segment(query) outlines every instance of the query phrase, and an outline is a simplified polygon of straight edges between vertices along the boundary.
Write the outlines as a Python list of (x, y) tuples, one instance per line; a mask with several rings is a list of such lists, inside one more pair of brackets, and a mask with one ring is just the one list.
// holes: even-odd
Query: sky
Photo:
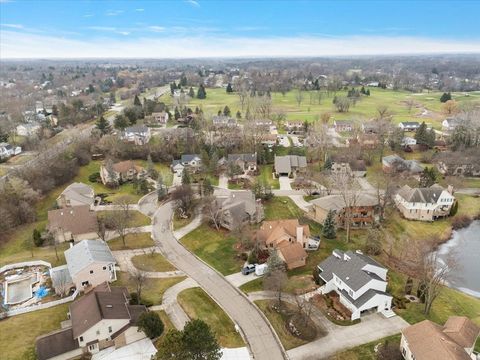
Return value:
[(0, 59), (17, 58), (193, 58), (216, 57), (290, 57), (451, 53), (480, 53), (480, 1), (308, 1), (226, 1), (203, 0), (151, 1), (72, 1), (0, 0)]

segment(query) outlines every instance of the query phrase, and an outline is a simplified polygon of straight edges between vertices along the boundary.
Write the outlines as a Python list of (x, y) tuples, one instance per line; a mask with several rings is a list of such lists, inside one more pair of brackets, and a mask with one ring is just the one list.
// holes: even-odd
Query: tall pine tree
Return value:
[(323, 237), (327, 238), (328, 239), (334, 239), (336, 236), (335, 214), (333, 210), (329, 210), (329, 211), (323, 225), (322, 233)]
[(110, 133), (111, 129), (110, 123), (102, 116), (97, 120), (96, 124), (96, 128), (100, 131), (101, 135), (102, 136), (107, 134)]
[(197, 98), (200, 99), (205, 99), (206, 97), (206, 92), (205, 88), (203, 84), (201, 84), (198, 89), (197, 94)]
[(229, 82), (226, 88), (226, 92), (228, 93), (232, 93), (233, 91), (233, 90), (232, 86)]

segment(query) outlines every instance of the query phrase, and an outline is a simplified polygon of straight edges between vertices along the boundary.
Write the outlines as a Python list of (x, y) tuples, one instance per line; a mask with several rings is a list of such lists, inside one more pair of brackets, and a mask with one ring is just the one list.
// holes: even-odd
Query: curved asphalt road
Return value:
[[(212, 269), (183, 247), (174, 236), (171, 230), (171, 218), (173, 210), (170, 202), (159, 207), (153, 214), (152, 231), (153, 238), (157, 246), (162, 253), (177, 269), (181, 270), (198, 283), (226, 312), (242, 330), (255, 360), (279, 360), (286, 359), (286, 355), (281, 345), (277, 340), (276, 336), (265, 319), (260, 312), (246, 297), (242, 295), (221, 275)], [(151, 205), (147, 206), (146, 200), (141, 208), (151, 214)]]

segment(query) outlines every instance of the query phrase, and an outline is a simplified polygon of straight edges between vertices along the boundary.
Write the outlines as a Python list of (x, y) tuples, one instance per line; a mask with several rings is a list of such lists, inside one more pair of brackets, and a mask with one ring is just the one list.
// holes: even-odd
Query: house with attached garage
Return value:
[(420, 123), (418, 122), (400, 122), (398, 126), (400, 128), (405, 131), (415, 131), (420, 127)]
[(428, 188), (412, 188), (405, 184), (394, 196), (394, 203), (405, 219), (425, 221), (432, 221), (449, 216), (452, 208), (456, 200), (453, 194), (453, 189), (451, 185), (446, 189), (437, 184), (435, 184)]
[(447, 131), (453, 131), (455, 128), (461, 124), (461, 120), (460, 119), (452, 118), (446, 118), (446, 119), (442, 121), (442, 130)]
[(150, 141), (151, 137), (151, 129), (146, 126), (140, 125), (136, 125), (138, 126), (126, 127), (122, 135), (122, 139), (128, 142), (134, 143), (135, 145), (139, 145), (141, 146), (146, 144)]
[(382, 169), (384, 173), (401, 173), (405, 172), (414, 175), (423, 172), (423, 167), (418, 161), (414, 160), (406, 160), (396, 154), (392, 154), (394, 155), (389, 155), (382, 158)]
[(217, 116), (213, 116), (212, 119), (213, 124), (215, 128), (233, 127), (237, 127), (238, 125), (237, 120), (234, 118), (227, 116), (223, 115), (219, 115)]
[(100, 176), (103, 184), (109, 186), (116, 186), (128, 181), (132, 181), (136, 178), (140, 178), (145, 176), (146, 172), (144, 168), (138, 165), (136, 165), (134, 161), (129, 160), (116, 163), (112, 164), (108, 160), (100, 166)]
[(354, 252), (350, 251), (345, 252), (335, 249), (330, 256), (318, 265), (319, 277), (324, 283), (320, 289), (322, 294), (327, 294), (333, 291), (339, 295), (340, 302), (352, 312), (351, 320), (355, 320), (360, 318), (362, 314), (372, 311), (380, 312), (387, 316), (395, 316), (391, 309), (392, 297), (386, 292), (387, 284), (387, 269), (371, 258), (363, 254), (359, 251)]
[(78, 206), (57, 209), (48, 211), (48, 223), (47, 228), (49, 232), (53, 234), (57, 242), (75, 241), (79, 241), (87, 239), (97, 238), (98, 223), (95, 211), (92, 211), (90, 205), (82, 205)]
[(201, 157), (199, 155), (195, 154), (185, 154), (181, 156), (181, 159), (177, 160), (173, 160), (171, 166), (172, 171), (178, 174), (181, 174), (185, 168), (187, 168), (192, 171), (195, 172), (200, 170), (202, 163)]
[(216, 200), (219, 211), (219, 220), (220, 226), (229, 230), (237, 229), (246, 223), (251, 224), (256, 224), (263, 220), (264, 216), (264, 209), (260, 199), (255, 199), (255, 196), (253, 192), (248, 190), (240, 190), (236, 191), (224, 191), (216, 192)]
[(228, 154), (227, 160), (228, 166), (238, 166), (244, 173), (255, 172), (257, 169), (257, 153), (251, 153), (249, 154)]
[(166, 127), (167, 124), (169, 119), (169, 115), (168, 112), (162, 111), (164, 112), (153, 112), (150, 119), (150, 123), (153, 125), (158, 125), (164, 127)]
[(65, 208), (86, 205), (93, 209), (93, 207), (95, 200), (95, 196), (94, 189), (90, 186), (86, 184), (78, 182), (75, 182), (66, 187), (64, 190), (56, 200), (59, 208)]
[(306, 170), (307, 166), (306, 156), (291, 155), (279, 156), (275, 155), (274, 162), (274, 169), (276, 177), (283, 176), (287, 176), (292, 177), (298, 173)]
[(425, 320), (410, 326), (402, 330), (402, 336), (400, 344), (400, 350), (405, 360), (429, 360), (433, 359), (446, 360), (474, 360), (479, 358), (473, 352), (477, 338), (480, 334), (480, 328), (469, 319), (463, 316), (450, 316), (443, 327), (429, 320)]
[[(115, 260), (107, 244), (100, 240), (83, 240), (65, 251), (66, 266), (64, 265), (51, 269), (52, 277), (52, 283), (54, 287), (65, 286), (65, 283), (60, 283), (60, 281), (65, 281), (64, 275), (68, 278), (78, 291), (85, 291), (105, 282), (111, 282), (116, 280)], [(64, 271), (68, 271), (68, 274), (60, 274)]]
[(129, 305), (130, 296), (126, 287), (112, 287), (107, 283), (102, 283), (84, 296), (77, 299), (69, 306), (69, 320), (62, 323), (62, 329), (50, 333), (37, 338), (35, 344), (36, 355), (38, 360), (65, 360), (76, 359), (85, 356), (90, 356), (108, 348), (119, 349), (145, 339), (146, 335), (138, 329), (137, 324), (139, 317), (148, 309), (143, 305)]

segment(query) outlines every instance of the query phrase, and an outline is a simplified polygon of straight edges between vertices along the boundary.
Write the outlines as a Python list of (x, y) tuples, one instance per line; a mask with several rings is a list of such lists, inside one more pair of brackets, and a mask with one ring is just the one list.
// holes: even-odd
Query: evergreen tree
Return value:
[(243, 118), (242, 117), (240, 110), (238, 110), (236, 114), (236, 118), (239, 119)]
[(232, 115), (231, 114), (231, 111), (229, 107), (226, 105), (223, 110), (223, 115), (228, 116)]
[(195, 97), (195, 93), (193, 87), (190, 87), (188, 95), (190, 98), (194, 98)]
[(450, 92), (446, 93), (443, 93), (440, 99), (441, 102), (444, 103), (450, 100), (452, 100), (452, 97)]
[(327, 158), (324, 164), (323, 168), (326, 170), (331, 170), (333, 163), (330, 157), (327, 157)]
[(323, 237), (324, 237), (328, 239), (333, 239), (337, 236), (336, 235), (335, 212), (333, 210), (329, 210), (329, 211), (324, 222), (322, 232)]
[(365, 94), (368, 96), (370, 96), (370, 89), (367, 89)]
[(108, 121), (102, 116), (97, 120), (96, 125), (96, 127), (100, 132), (102, 136), (107, 134), (111, 131), (111, 127)]
[(167, 192), (166, 186), (164, 184), (163, 178), (161, 174), (159, 172), (157, 180), (157, 195), (158, 201), (161, 201), (165, 196)]
[(160, 317), (156, 312), (152, 311), (148, 311), (141, 314), (138, 320), (137, 324), (138, 328), (142, 331), (151, 339), (159, 337), (163, 333), (164, 329), (164, 325)]
[(198, 89), (197, 94), (197, 98), (200, 99), (205, 99), (207, 94), (206, 95), (206, 91), (205, 88), (203, 84), (201, 84)]
[(229, 82), (226, 88), (226, 92), (228, 93), (232, 93), (233, 91), (233, 89), (230, 83)]
[(134, 103), (133, 102), (134, 106), (137, 106), (142, 107), (141, 101), (140, 100), (137, 94), (136, 96), (135, 94)]
[(191, 183), (191, 180), (188, 172), (185, 168), (182, 173), (182, 180), (181, 178), (182, 185), (187, 185)]
[(424, 121), (422, 123), (418, 128), (416, 131), (415, 136), (417, 143), (418, 144), (426, 145), (427, 143), (427, 127)]
[(361, 94), (366, 95), (366, 92), (364, 86), (362, 86), (360, 92)]
[(121, 114), (118, 114), (115, 118), (114, 122), (114, 126), (116, 129), (120, 129), (122, 130), (126, 128), (129, 124), (129, 122), (125, 116)]
[(183, 73), (180, 80), (180, 86), (184, 87), (187, 86), (187, 79), (185, 75)]
[(39, 230), (35, 229), (34, 228), (32, 236), (33, 238), (33, 242), (35, 245), (35, 246), (39, 247), (43, 245), (43, 239)]
[(177, 120), (181, 117), (181, 115), (178, 109), (178, 107), (175, 107), (174, 112), (174, 119)]
[(210, 180), (207, 176), (203, 181), (202, 186), (204, 196), (209, 196), (213, 194), (214, 189)]
[(437, 174), (434, 168), (432, 167), (425, 167), (420, 177), (420, 181), (419, 183), (420, 187), (429, 187), (435, 184), (437, 180)]

